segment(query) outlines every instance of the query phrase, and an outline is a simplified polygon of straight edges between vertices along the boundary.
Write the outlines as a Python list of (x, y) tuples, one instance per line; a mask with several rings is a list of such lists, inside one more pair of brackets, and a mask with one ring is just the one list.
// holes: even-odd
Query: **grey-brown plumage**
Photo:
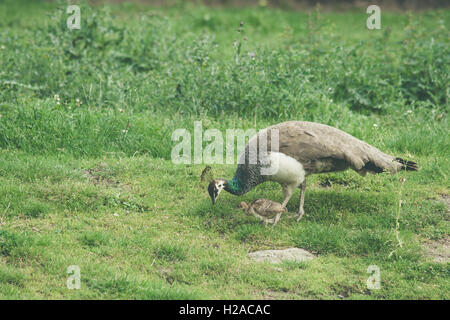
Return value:
[(283, 212), (287, 212), (287, 209), (277, 202), (268, 199), (260, 198), (262, 199), (257, 199), (248, 204), (245, 202), (239, 202), (241, 203), (237, 206), (242, 209), (247, 213), (251, 214), (256, 217), (263, 221), (265, 224), (270, 223), (275, 223), (277, 219)]
[[(231, 193), (237, 195), (244, 194), (260, 183), (267, 181), (274, 181), (280, 183), (283, 189), (284, 199), (282, 204), (284, 208), (297, 187), (301, 188), (300, 202), (298, 214), (298, 220), (304, 215), (303, 207), (306, 184), (306, 177), (311, 174), (341, 171), (350, 168), (364, 176), (367, 172), (374, 173), (380, 173), (384, 171), (395, 173), (401, 170), (417, 171), (418, 167), (416, 163), (392, 156), (340, 130), (327, 125), (312, 122), (298, 121), (287, 121), (264, 129), (250, 139), (241, 155), (233, 180), (217, 179), (212, 181), (209, 187), (210, 196), (214, 202), (222, 188)], [(276, 174), (263, 174), (262, 168), (268, 163), (269, 168), (275, 162), (279, 163)], [(249, 161), (254, 146), (258, 147), (257, 163)], [(272, 140), (278, 136), (278, 150), (272, 150)], [(267, 153), (260, 153), (260, 147), (266, 145)]]
[(263, 132), (267, 131), (267, 150), (271, 150), (271, 129), (278, 129), (279, 139), (279, 151), (294, 158), (302, 164), (307, 174), (340, 171), (350, 168), (363, 175), (369, 172), (376, 173), (380, 173), (385, 170), (395, 173), (403, 169), (410, 170), (418, 170), (417, 164), (411, 161), (407, 161), (387, 154), (361, 140), (360, 140), (345, 132), (333, 127), (326, 125), (312, 122), (298, 121), (288, 121), (267, 128), (260, 131), (256, 136), (260, 136)]

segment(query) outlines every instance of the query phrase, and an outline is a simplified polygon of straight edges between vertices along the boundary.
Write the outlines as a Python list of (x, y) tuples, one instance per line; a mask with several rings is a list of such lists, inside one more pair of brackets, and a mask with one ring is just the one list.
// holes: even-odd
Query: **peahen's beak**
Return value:
[(215, 184), (213, 180), (209, 185), (208, 188), (208, 192), (209, 194), (213, 205), (215, 204), (216, 196)]

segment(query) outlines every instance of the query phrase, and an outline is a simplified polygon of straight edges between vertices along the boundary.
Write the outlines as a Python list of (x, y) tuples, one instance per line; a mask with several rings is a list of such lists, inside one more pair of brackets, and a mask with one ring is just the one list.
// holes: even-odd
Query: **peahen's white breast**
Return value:
[(295, 159), (283, 153), (279, 152), (268, 152), (268, 156), (267, 154), (269, 165), (261, 172), (267, 174), (268, 180), (277, 182), (283, 185), (294, 185), (298, 186), (304, 181), (305, 177), (305, 171), (302, 164)]

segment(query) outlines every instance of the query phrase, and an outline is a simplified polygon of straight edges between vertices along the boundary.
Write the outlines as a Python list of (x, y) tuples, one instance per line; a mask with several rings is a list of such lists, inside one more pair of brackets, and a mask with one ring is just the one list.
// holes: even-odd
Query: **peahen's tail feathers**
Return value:
[(399, 172), (403, 170), (410, 171), (418, 171), (418, 166), (416, 162), (411, 161), (396, 157), (396, 158), (386, 154), (380, 152), (376, 154), (376, 156), (371, 158), (371, 161), (367, 162), (360, 170), (356, 170), (359, 174), (364, 175), (368, 172), (373, 174), (380, 173), (387, 171), (394, 173)]
[(400, 169), (400, 170), (413, 171), (418, 171), (419, 168), (417, 163), (412, 161), (407, 160), (400, 158), (396, 157), (398, 158), (395, 158), (395, 161), (403, 165), (402, 166)]

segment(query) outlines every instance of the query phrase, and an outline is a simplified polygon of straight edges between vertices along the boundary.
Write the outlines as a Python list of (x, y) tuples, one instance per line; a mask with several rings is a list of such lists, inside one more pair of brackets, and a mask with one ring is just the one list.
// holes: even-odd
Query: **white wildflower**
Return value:
[(60, 105), (60, 98), (58, 94), (55, 94), (54, 96), (54, 100), (55, 100), (57, 105)]

